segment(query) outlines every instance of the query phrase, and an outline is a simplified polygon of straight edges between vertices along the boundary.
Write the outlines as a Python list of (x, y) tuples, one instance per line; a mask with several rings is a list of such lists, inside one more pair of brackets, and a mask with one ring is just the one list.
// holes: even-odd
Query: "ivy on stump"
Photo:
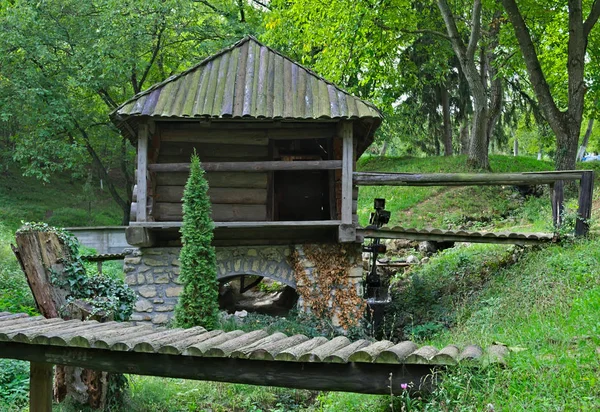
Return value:
[(218, 318), (218, 287), (215, 250), (211, 243), (213, 239), (213, 222), (211, 216), (211, 206), (208, 194), (208, 185), (198, 157), (195, 152), (191, 158), (190, 173), (183, 195), (183, 222), (181, 231), (183, 246), (180, 253), (181, 271), (179, 276), (183, 286), (183, 291), (175, 311), (175, 321), (177, 326), (187, 328), (195, 326), (201, 326), (212, 330), (216, 325)]

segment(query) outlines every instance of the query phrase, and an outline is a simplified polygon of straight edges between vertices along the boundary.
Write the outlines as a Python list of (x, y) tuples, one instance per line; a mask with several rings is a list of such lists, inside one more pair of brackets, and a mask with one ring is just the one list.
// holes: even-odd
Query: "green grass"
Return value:
[[(409, 338), (439, 347), (452, 343), (461, 345), (475, 343), (485, 346), (497, 341), (525, 351), (511, 353), (504, 368), (450, 368), (432, 395), (412, 400), (414, 409), (407, 408), (400, 396), (395, 397), (393, 410), (461, 411), (594, 411), (600, 408), (600, 237), (588, 240), (541, 247), (520, 248), (500, 245), (465, 245), (442, 252), (404, 276), (399, 276), (395, 285), (395, 306), (387, 317), (385, 334), (400, 339)], [(327, 393), (232, 384), (130, 376), (131, 391), (126, 411), (389, 411), (390, 397), (331, 392)], [(511, 189), (477, 188), (453, 189), (427, 188), (362, 188), (358, 206), (363, 220), (371, 209), (373, 197), (385, 197), (393, 213), (393, 224), (465, 226), (499, 229), (547, 230), (550, 210), (548, 196), (518, 200)], [(2, 178), (0, 185), (0, 259), (0, 310), (32, 311), (33, 301), (9, 245), (19, 221), (46, 215), (46, 211), (67, 208), (80, 190), (63, 180), (56, 189), (34, 186), (31, 194), (22, 189), (24, 182), (10, 186)], [(360, 170), (408, 172), (464, 172), (465, 158), (457, 157), (420, 159), (362, 159), (359, 164)], [(0, 401), (0, 411), (23, 408), (22, 388), (26, 388), (26, 364), (9, 361), (0, 366), (14, 389)], [(553, 169), (551, 164), (526, 158), (491, 156), (492, 169), (498, 172)], [(257, 316), (241, 327), (268, 326), (269, 330), (284, 329), (291, 333), (317, 333), (319, 328), (309, 323), (295, 324), (293, 319), (275, 321)], [(62, 405), (55, 407), (56, 412), (74, 410)], [(597, 167), (586, 162), (581, 168)], [(489, 221), (476, 220), (494, 215)], [(92, 212), (112, 209), (99, 207)]]
[(121, 211), (111, 197), (107, 190), (101, 191), (98, 186), (93, 190), (83, 190), (86, 182), (71, 179), (65, 174), (54, 176), (49, 183), (30, 177), (23, 177), (17, 168), (9, 168), (7, 172), (0, 174), (0, 223), (11, 230), (15, 230), (20, 226), (22, 221), (34, 221), (45, 222), (55, 226), (67, 227), (72, 226), (88, 226), (119, 225), (121, 221)]
[[(473, 187), (461, 188), (435, 187), (370, 187), (366, 186), (359, 189), (358, 209), (359, 221), (362, 225), (366, 225), (373, 207), (373, 198), (386, 198), (386, 209), (392, 212), (390, 226), (398, 225), (419, 228), (434, 226), (442, 228), (452, 228), (452, 222), (465, 215), (475, 217), (495, 215), (506, 209), (514, 191), (511, 187), (505, 188), (495, 187)], [(456, 157), (404, 158), (385, 158), (373, 157), (361, 158), (357, 166), (358, 171), (372, 171), (414, 173), (459, 173), (468, 172), (465, 155)], [(490, 163), (493, 171), (499, 173), (553, 170), (551, 162), (541, 161), (526, 157), (490, 156)]]

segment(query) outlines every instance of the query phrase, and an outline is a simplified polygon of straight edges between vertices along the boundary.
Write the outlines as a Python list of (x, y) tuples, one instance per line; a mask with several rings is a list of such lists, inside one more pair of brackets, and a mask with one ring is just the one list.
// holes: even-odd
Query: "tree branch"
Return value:
[(583, 29), (585, 38), (587, 39), (592, 29), (598, 20), (600, 16), (600, 0), (595, 0), (592, 6), (589, 14), (587, 18), (583, 24)]
[(453, 16), (449, 6), (447, 0), (437, 0), (438, 6), (440, 10), (441, 14), (446, 26), (450, 40), (456, 53), (460, 60), (464, 60), (466, 57), (466, 51), (465, 46), (460, 36)]
[(468, 59), (473, 59), (475, 54), (480, 35), (481, 25), (481, 8), (482, 10), (481, 0), (474, 0), (473, 5), (472, 15), (471, 30), (469, 41), (467, 48), (466, 53)]
[(163, 21), (156, 34), (157, 35), (156, 42), (153, 50), (152, 55), (143, 73), (142, 77), (138, 83), (138, 85), (136, 93), (142, 90), (143, 84), (144, 84), (155, 61), (161, 48), (162, 36), (166, 28), (166, 23)]
[(523, 55), (528, 73), (535, 93), (540, 106), (547, 120), (551, 125), (554, 130), (555, 128), (562, 129), (561, 119), (562, 115), (555, 102), (551, 94), (549, 86), (546, 80), (539, 61), (535, 47), (532, 41), (531, 36), (517, 5), (515, 0), (501, 0), (513, 27), (516, 36)]

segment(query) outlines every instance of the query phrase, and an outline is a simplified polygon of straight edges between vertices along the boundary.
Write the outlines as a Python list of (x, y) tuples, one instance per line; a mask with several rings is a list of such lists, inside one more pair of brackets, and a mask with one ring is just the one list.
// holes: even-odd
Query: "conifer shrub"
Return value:
[(213, 238), (213, 222), (211, 216), (211, 206), (208, 194), (208, 184), (205, 178), (198, 156), (194, 153), (191, 158), (190, 175), (186, 184), (183, 197), (182, 249), (180, 253), (181, 271), (179, 276), (183, 286), (183, 291), (175, 311), (175, 322), (177, 326), (187, 328), (195, 326), (202, 326), (208, 329), (213, 329), (218, 322), (218, 284), (216, 272), (216, 261), (215, 250), (211, 243)]

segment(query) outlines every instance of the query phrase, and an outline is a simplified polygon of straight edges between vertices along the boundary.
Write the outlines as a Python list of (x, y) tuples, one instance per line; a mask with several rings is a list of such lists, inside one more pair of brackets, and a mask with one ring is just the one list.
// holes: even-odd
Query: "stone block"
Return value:
[(174, 267), (172, 271), (173, 274), (175, 275), (179, 275), (181, 270), (180, 267)]
[(123, 271), (126, 273), (133, 272), (135, 269), (135, 267), (125, 264), (123, 268)]
[(179, 276), (175, 276), (173, 279), (173, 281), (174, 283), (179, 285), (183, 284), (183, 283)]
[(150, 315), (146, 314), (133, 314), (130, 319), (132, 321), (149, 321), (153, 318)]
[(158, 266), (165, 266), (169, 263), (164, 260), (157, 259), (145, 257), (144, 259), (144, 263), (149, 266), (157, 267)]
[(137, 285), (136, 276), (137, 275), (133, 274), (125, 277), (125, 283), (130, 286)]
[(234, 271), (239, 272), (242, 266), (242, 261), (239, 259), (237, 259), (234, 263)]
[(162, 314), (155, 315), (152, 319), (152, 323), (157, 324), (164, 324), (168, 323), (169, 319), (169, 316), (166, 314), (162, 313)]
[(176, 297), (180, 296), (183, 291), (183, 287), (181, 286), (177, 286), (175, 287), (168, 287), (165, 292), (167, 297)]
[(260, 262), (256, 259), (254, 259), (252, 263), (251, 271), (258, 273), (260, 268)]
[(362, 278), (363, 276), (363, 268), (360, 266), (356, 266), (349, 269), (349, 277), (352, 278)]
[(154, 297), (157, 295), (157, 291), (155, 286), (152, 286), (147, 285), (143, 286), (138, 289), (138, 293), (143, 297), (149, 298), (150, 297)]
[(155, 306), (155, 310), (158, 312), (172, 312), (174, 309), (174, 305), (163, 304)]
[(174, 259), (171, 263), (172, 266), (177, 266), (177, 267), (181, 266), (181, 263), (179, 259)]
[(257, 250), (255, 249), (248, 249), (246, 255), (252, 257), (256, 257), (258, 254)]
[(139, 273), (137, 275), (137, 283), (141, 285), (146, 283), (146, 279), (144, 275)]
[(155, 298), (154, 300), (153, 298), (153, 303), (156, 304), (160, 304), (164, 303), (164, 299), (159, 298)]
[(152, 312), (153, 308), (153, 306), (148, 300), (144, 299), (139, 299), (135, 304), (134, 308), (136, 312)]
[(168, 274), (161, 274), (159, 275), (154, 277), (154, 283), (161, 284), (165, 284), (170, 283), (170, 280)]
[(130, 258), (125, 258), (124, 261), (125, 264), (136, 265), (141, 263), (141, 257), (128, 257)]

